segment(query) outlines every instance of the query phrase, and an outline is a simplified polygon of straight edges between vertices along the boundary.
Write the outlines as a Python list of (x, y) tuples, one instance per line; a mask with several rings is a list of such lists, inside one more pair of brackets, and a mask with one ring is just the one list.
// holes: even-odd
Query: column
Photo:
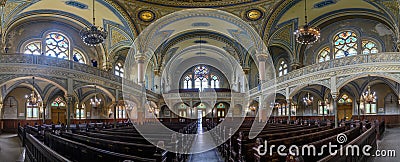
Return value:
[(145, 66), (144, 64), (146, 57), (144, 55), (138, 54), (140, 55), (135, 56), (135, 59), (138, 65), (138, 84), (142, 86), (144, 86), (144, 76), (145, 68), (144, 70)]
[(45, 113), (46, 115), (47, 104), (48, 103), (44, 102), (42, 104), (42, 112), (43, 110), (42, 115), (42, 124), (45, 124), (46, 117)]
[(286, 99), (288, 108), (289, 109), (288, 114), (288, 122), (286, 123), (290, 124), (291, 116), (291, 102), (292, 102), (290, 98), (288, 98)]
[(113, 115), (114, 121), (114, 128), (118, 127), (117, 126), (117, 118), (116, 120), (117, 116), (117, 113), (120, 113), (118, 112), (117, 111), (117, 106), (119, 106), (120, 102), (119, 97), (120, 99), (119, 94), (119, 92), (117, 88), (115, 91), (115, 95), (116, 101), (113, 103), (114, 107), (113, 105), (114, 111), (113, 109), (114, 113)]
[(153, 91), (157, 93), (161, 93), (161, 85), (160, 70), (158, 69), (154, 69), (154, 82), (155, 82), (154, 84)]
[(339, 93), (337, 92), (332, 92), (333, 106), (334, 116), (335, 128), (338, 127), (338, 114), (337, 105), (337, 101)]
[(267, 122), (267, 112), (268, 114), (266, 107), (267, 103), (264, 103), (264, 97), (262, 94), (259, 98), (259, 113), (258, 111), (259, 118), (259, 122)]
[(73, 96), (71, 95), (67, 95), (66, 99), (67, 97), (67, 122), (66, 127), (67, 125), (67, 130), (70, 130), (71, 117), (70, 119), (71, 110), (73, 110)]
[(260, 84), (264, 83), (266, 79), (266, 70), (265, 72), (266, 66), (266, 61), (268, 57), (268, 55), (266, 54), (258, 54), (257, 56), (258, 60), (259, 76), (260, 80)]
[(246, 88), (247, 86), (248, 88), (249, 82), (249, 76), (250, 68), (246, 67), (242, 69), (244, 70), (243, 71), (245, 75), (244, 74), (242, 81), (243, 79), (243, 85), (242, 83), (243, 87), (242, 85), (243, 89), (242, 87), (243, 91), (241, 92), (245, 92)]

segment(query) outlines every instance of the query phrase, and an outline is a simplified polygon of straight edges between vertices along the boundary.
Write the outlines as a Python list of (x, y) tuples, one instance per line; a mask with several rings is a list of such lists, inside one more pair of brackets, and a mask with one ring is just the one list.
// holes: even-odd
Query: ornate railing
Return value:
[[(262, 87), (266, 87), (277, 86), (286, 84), (291, 81), (296, 80), (300, 78), (308, 77), (311, 75), (324, 72), (335, 72), (336, 69), (341, 69), (346, 67), (350, 67), (356, 65), (370, 66), (374, 66), (378, 65), (377, 62), (381, 65), (394, 63), (399, 64), (400, 62), (400, 52), (387, 52), (385, 53), (372, 54), (364, 55), (362, 54), (353, 56), (345, 57), (339, 59), (335, 59), (331, 60), (306, 66), (302, 68), (294, 70), (283, 76), (276, 78), (276, 82), (274, 81), (269, 81), (264, 83)], [(259, 92), (262, 88), (256, 87), (250, 90), (250, 94), (254, 94)]]

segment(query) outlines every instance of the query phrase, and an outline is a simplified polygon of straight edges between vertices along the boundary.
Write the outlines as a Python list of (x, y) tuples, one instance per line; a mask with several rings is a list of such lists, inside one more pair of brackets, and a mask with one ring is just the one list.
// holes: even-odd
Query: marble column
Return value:
[(137, 63), (138, 67), (138, 84), (142, 86), (144, 86), (144, 82), (145, 70), (145, 65), (144, 65), (146, 57), (143, 55), (139, 55), (135, 56), (135, 59)]
[(267, 54), (257, 54), (258, 62), (259, 74), (260, 84), (264, 83), (266, 80), (266, 63), (268, 56)]
[(73, 102), (74, 104), (73, 100), (73, 96), (71, 95), (67, 95), (66, 99), (67, 97), (67, 120), (66, 127), (67, 125), (67, 130), (71, 130), (70, 129), (71, 117), (70, 119), (71, 112), (73, 109)]
[(287, 123), (290, 124), (291, 116), (291, 102), (292, 102), (290, 98), (289, 98), (285, 100), (287, 101), (288, 114), (288, 119)]
[(43, 110), (42, 115), (42, 124), (45, 124), (46, 117), (45, 113), (46, 115), (47, 104), (48, 103), (44, 102), (42, 104), (42, 112)]

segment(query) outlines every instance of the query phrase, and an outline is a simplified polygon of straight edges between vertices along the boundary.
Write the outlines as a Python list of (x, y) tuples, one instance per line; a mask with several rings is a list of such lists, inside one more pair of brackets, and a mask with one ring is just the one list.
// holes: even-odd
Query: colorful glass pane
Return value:
[(326, 47), (322, 49), (319, 53), (318, 58), (318, 62), (324, 62), (330, 60), (330, 51), (329, 47)]
[(363, 40), (362, 43), (363, 50), (363, 54), (369, 54), (378, 53), (379, 51), (377, 47), (377, 45), (374, 41), (370, 40)]
[(334, 37), (334, 44), (335, 48), (334, 50), (335, 54), (335, 58), (340, 58), (348, 56), (352, 56), (357, 54), (357, 36), (354, 32), (350, 31), (343, 31), (339, 33)]
[(41, 42), (39, 41), (33, 41), (35, 42), (31, 42), (26, 45), (24, 49), (24, 54), (29, 54), (40, 55), (41, 47)]
[(59, 33), (51, 33), (47, 35), (46, 34), (45, 40), (46, 50), (45, 54), (47, 55), (45, 56), (50, 56), (65, 59), (69, 59), (69, 42), (64, 36)]
[(208, 72), (209, 72), (208, 68), (207, 68), (204, 66), (198, 66), (194, 69), (195, 77), (196, 78), (200, 78), (198, 79), (203, 80), (205, 77), (207, 80), (208, 76)]

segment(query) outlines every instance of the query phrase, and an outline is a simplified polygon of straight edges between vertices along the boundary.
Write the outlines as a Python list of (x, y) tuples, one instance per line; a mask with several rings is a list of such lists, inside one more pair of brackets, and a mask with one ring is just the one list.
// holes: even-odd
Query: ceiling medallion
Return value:
[(261, 17), (262, 19), (263, 13), (261, 10), (257, 9), (252, 9), (245, 12), (247, 13), (245, 15), (248, 20), (255, 21), (260, 19)]
[(153, 11), (149, 10), (143, 10), (139, 12), (138, 15), (139, 19), (142, 21), (146, 22), (150, 22), (154, 20), (155, 18), (155, 13)]

